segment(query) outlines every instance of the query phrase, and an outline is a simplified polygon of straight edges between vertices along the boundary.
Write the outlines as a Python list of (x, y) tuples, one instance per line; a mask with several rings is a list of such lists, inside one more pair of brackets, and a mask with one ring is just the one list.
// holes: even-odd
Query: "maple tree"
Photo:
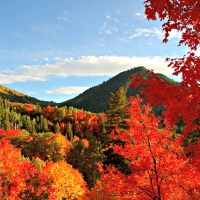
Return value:
[(164, 31), (165, 35), (163, 42), (167, 42), (169, 37), (172, 30), (176, 30), (182, 33), (182, 35), (178, 45), (186, 45), (189, 49), (188, 54), (181, 58), (170, 59), (171, 63), (168, 65), (175, 69), (174, 75), (179, 75), (177, 74), (182, 73), (183, 85), (190, 85), (192, 89), (199, 89), (200, 70), (199, 68), (200, 60), (199, 56), (196, 56), (195, 53), (200, 43), (200, 19), (199, 15), (200, 11), (200, 2), (196, 0), (179, 0), (181, 1), (173, 0), (163, 0), (159, 1), (151, 0), (145, 0), (144, 2), (145, 8), (145, 12), (147, 19), (155, 20), (158, 18), (163, 21), (162, 30)]
[(117, 135), (112, 131), (111, 136), (115, 139), (119, 139), (125, 142), (124, 146), (114, 145), (114, 151), (128, 160), (132, 173), (129, 175), (122, 174), (118, 169), (108, 167), (107, 170), (100, 169), (102, 180), (91, 190), (90, 197), (97, 199), (102, 199), (102, 197), (109, 199), (142, 199), (140, 200), (149, 199), (157, 200), (166, 199), (200, 199), (199, 182), (199, 175), (200, 175), (195, 166), (189, 163), (189, 159), (185, 156), (183, 147), (181, 146), (182, 142), (182, 136), (174, 137), (175, 132), (173, 127), (169, 126), (159, 129), (159, 120), (152, 112), (152, 108), (144, 104), (139, 97), (132, 97), (130, 100), (131, 105), (129, 109), (130, 115), (129, 129), (121, 133), (120, 130), (117, 126), (115, 132), (118, 132), (122, 134)]
[(184, 133), (186, 137), (192, 131), (198, 132), (200, 128), (200, 101), (199, 103), (200, 96), (200, 84), (200, 58), (197, 53), (200, 42), (200, 26), (199, 22), (200, 4), (197, 0), (182, 0), (178, 1), (174, 0), (163, 0), (161, 1), (149, 0), (144, 1), (146, 18), (150, 20), (155, 20), (159, 19), (163, 22), (162, 29), (165, 34), (163, 42), (167, 43), (171, 31), (177, 31), (181, 33), (181, 38), (178, 44), (179, 46), (184, 45), (188, 47), (188, 52), (181, 58), (165, 58), (169, 63), (168, 67), (175, 69), (173, 75), (182, 75), (182, 80), (178, 86), (172, 85), (163, 81), (153, 72), (149, 70), (149, 79), (145, 79), (138, 75), (131, 76), (132, 81), (131, 86), (135, 87), (139, 85), (142, 86), (142, 94), (145, 98), (145, 102), (155, 106), (163, 105), (166, 110), (162, 113), (170, 124), (175, 124), (182, 120), (185, 124)]
[(27, 199), (33, 199), (38, 200), (42, 198), (45, 199), (51, 199), (50, 195), (53, 191), (52, 192), (51, 180), (44, 176), (45, 175), (41, 176), (41, 174), (37, 167), (29, 161), (21, 158), (20, 149), (15, 148), (10, 142), (3, 137), (0, 141), (0, 149), (1, 147), (0, 156), (0, 199), (14, 200)]

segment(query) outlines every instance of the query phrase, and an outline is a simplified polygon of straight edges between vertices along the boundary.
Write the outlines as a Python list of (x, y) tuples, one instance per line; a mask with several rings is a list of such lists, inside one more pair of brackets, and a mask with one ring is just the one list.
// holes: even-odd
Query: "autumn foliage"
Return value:
[[(144, 0), (146, 18), (150, 20), (155, 20), (159, 19), (163, 22), (162, 29), (165, 35), (163, 40), (164, 44), (168, 41), (171, 31), (177, 31), (181, 33), (181, 38), (178, 44), (187, 46), (188, 52), (181, 58), (167, 58), (168, 66), (174, 69), (174, 75), (182, 75), (182, 82), (178, 85), (172, 85), (162, 81), (153, 71), (149, 71), (147, 80), (139, 74), (131, 75), (131, 87), (141, 86), (142, 90), (141, 95), (145, 101), (142, 102), (140, 98), (130, 98), (131, 105), (129, 109), (130, 115), (129, 129), (122, 132), (118, 127), (110, 134), (114, 138), (125, 142), (123, 145), (114, 145), (114, 151), (128, 160), (132, 173), (129, 175), (122, 174), (118, 169), (111, 167), (100, 167), (101, 177), (101, 181), (96, 184), (94, 188), (90, 190), (89, 196), (93, 199), (151, 199), (155, 200), (168, 199), (200, 199), (199, 176), (199, 166), (200, 144), (199, 139), (200, 121), (200, 94), (199, 90), (200, 70), (200, 58), (196, 52), (200, 43), (200, 26), (199, 21), (200, 5), (199, 1), (193, 0), (178, 1), (172, 0), (163, 0), (159, 1), (151, 0)], [(152, 106), (163, 106), (164, 110), (160, 119), (155, 117), (151, 108), (148, 104)], [(184, 124), (184, 130), (182, 135), (176, 133), (175, 127), (181, 120)]]
[(182, 137), (175, 138), (173, 127), (169, 126), (159, 129), (159, 119), (152, 114), (152, 109), (148, 106), (144, 105), (139, 97), (135, 97), (130, 99), (131, 106), (129, 107), (130, 115), (129, 129), (118, 135), (113, 132), (110, 135), (115, 139), (119, 139), (125, 142), (124, 146), (114, 145), (114, 151), (129, 160), (129, 164), (132, 171), (132, 174), (128, 176), (121, 173), (116, 169), (108, 167), (105, 171), (102, 167), (101, 171), (102, 175), (102, 181), (96, 184), (95, 188), (91, 192), (91, 196), (101, 200), (103, 196), (106, 199), (159, 199), (157, 200), (166, 199), (196, 199), (200, 198), (199, 187), (199, 175), (200, 175), (195, 166), (190, 164), (189, 159), (185, 156), (183, 147), (181, 146), (182, 142)]
[(73, 169), (71, 165), (68, 164), (64, 161), (60, 161), (56, 163), (51, 162), (46, 165), (42, 170), (42, 174), (52, 180), (53, 180), (52, 187), (53, 187), (55, 191), (52, 195), (56, 200), (69, 199), (73, 200), (78, 199), (84, 199), (84, 198), (86, 191), (86, 184), (82, 176), (77, 170)]
[[(40, 138), (40, 134), (38, 134), (39, 139), (37, 142), (35, 147), (38, 151), (39, 144), (43, 145), (44, 148), (51, 148), (46, 145), (50, 142), (49, 146), (57, 142), (57, 145), (61, 147), (57, 149), (57, 153), (54, 149), (49, 149), (49, 152), (47, 151), (45, 156), (45, 150), (42, 155), (38, 153), (33, 154), (34, 151), (34, 150), (29, 149), (29, 155), (31, 152), (34, 156), (25, 158), (21, 156), (21, 149), (15, 147), (11, 144), (9, 140), (14, 141), (12, 140), (21, 137), (21, 139), (26, 141), (23, 144), (21, 140), (22, 149), (25, 148), (23, 145), (27, 144), (26, 148), (31, 148), (30, 147), (30, 143), (34, 140), (28, 136), (24, 136), (20, 131), (6, 131), (0, 130), (0, 134), (2, 138), (0, 141), (0, 149), (1, 147), (0, 156), (0, 199), (16, 200), (19, 199), (19, 200), (24, 199), (24, 200), (31, 199), (37, 200), (42, 199), (64, 199), (62, 198), (71, 199), (77, 199), (83, 197), (87, 191), (86, 184), (81, 174), (77, 170), (73, 169), (71, 165), (67, 164), (64, 160), (55, 163), (51, 161), (52, 162), (45, 162), (40, 159), (52, 153), (52, 155), (59, 155), (66, 156), (66, 149), (69, 145), (65, 137), (59, 134), (54, 134), (55, 138), (52, 141), (52, 137), (48, 137), (48, 140), (44, 140)], [(31, 158), (32, 160), (28, 159)]]
[[(122, 103), (116, 101), (117, 94), (111, 94), (110, 111), (105, 114), (97, 114), (88, 112), (71, 107), (56, 107), (49, 106), (42, 108), (38, 105), (15, 103), (0, 99), (0, 157), (0, 200), (39, 200), (43, 199), (58, 200), (68, 199), (73, 200), (111, 200), (115, 199), (124, 200), (151, 200), (200, 200), (200, 100), (199, 84), (200, 76), (200, 57), (196, 54), (200, 41), (200, 3), (196, 0), (162, 0), (158, 1), (152, 0), (144, 0), (146, 18), (152, 20), (160, 19), (163, 23), (162, 28), (165, 34), (163, 42), (167, 42), (171, 31), (177, 31), (182, 34), (178, 45), (186, 45), (189, 51), (181, 58), (165, 59), (174, 70), (174, 75), (182, 74), (182, 81), (177, 86), (162, 81), (153, 71), (149, 71), (146, 79), (137, 74), (131, 76), (131, 87), (140, 86), (142, 99), (138, 96), (131, 97), (129, 102), (130, 106), (127, 110), (128, 103), (124, 97)], [(156, 117), (154, 111), (155, 106), (163, 106), (161, 117)], [(110, 149), (114, 150), (111, 162), (104, 162), (108, 156), (105, 152)], [(183, 135), (177, 132), (176, 127), (181, 121), (184, 125)], [(126, 164), (123, 169), (113, 164), (117, 159)], [(108, 167), (105, 163), (109, 163)]]
[(42, 176), (40, 171), (31, 162), (27, 160), (23, 160), (20, 154), (20, 149), (14, 148), (12, 144), (8, 143), (10, 142), (3, 137), (0, 141), (0, 146), (1, 150), (0, 155), (0, 163), (1, 168), (0, 173), (0, 199), (16, 200), (19, 199), (38, 199), (42, 198), (47, 199), (47, 198), (51, 199), (50, 196), (52, 187), (50, 180), (43, 176)]

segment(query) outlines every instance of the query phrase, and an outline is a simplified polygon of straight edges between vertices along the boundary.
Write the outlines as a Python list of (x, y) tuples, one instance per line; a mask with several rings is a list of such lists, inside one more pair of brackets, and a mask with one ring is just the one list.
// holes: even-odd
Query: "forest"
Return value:
[[(200, 58), (196, 53), (200, 40), (200, 26), (199, 22), (200, 4), (197, 0), (175, 1), (162, 0), (164, 1), (144, 0), (146, 16), (148, 20), (155, 20), (160, 19), (163, 23), (163, 30), (165, 34), (163, 42), (167, 42), (171, 31), (175, 29), (183, 34), (178, 45), (186, 45), (189, 49), (187, 54), (180, 58), (167, 59), (174, 70), (174, 75), (182, 74), (182, 81), (178, 85), (163, 81), (160, 77), (151, 70), (148, 71), (148, 79), (140, 74), (134, 74), (130, 76), (130, 88), (141, 87), (141, 92), (127, 99), (124, 87), (119, 87), (117, 91), (110, 94), (108, 108), (105, 113), (95, 113), (68, 106), (59, 107), (50, 105), (42, 107), (38, 104), (11, 102), (4, 98), (0, 98), (0, 199), (13, 200), (40, 200), (44, 199), (57, 200), (135, 200), (196, 200), (200, 199), (200, 145), (199, 141), (200, 133), (200, 85)], [(162, 112), (159, 116), (155, 112), (155, 106), (163, 106)]]

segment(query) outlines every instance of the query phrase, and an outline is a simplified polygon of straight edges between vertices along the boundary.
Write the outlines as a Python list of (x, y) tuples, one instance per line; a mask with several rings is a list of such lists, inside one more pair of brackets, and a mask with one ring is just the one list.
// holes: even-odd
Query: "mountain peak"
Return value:
[[(118, 89), (118, 88), (123, 86), (125, 89), (128, 98), (137, 94), (139, 94), (140, 90), (140, 88), (130, 88), (130, 75), (140, 73), (143, 77), (147, 77), (147, 72), (148, 70), (143, 66), (138, 66), (140, 67), (131, 68), (131, 69), (120, 73), (106, 81), (103, 82), (103, 83), (88, 89), (81, 94), (74, 98), (61, 103), (60, 106), (72, 106), (77, 108), (82, 109), (82, 108), (88, 111), (97, 112), (105, 112), (108, 108), (107, 104), (110, 98), (110, 92), (115, 93)], [(166, 76), (162, 74), (158, 74), (163, 81), (169, 82), (173, 84), (177, 84), (178, 83), (174, 81)]]

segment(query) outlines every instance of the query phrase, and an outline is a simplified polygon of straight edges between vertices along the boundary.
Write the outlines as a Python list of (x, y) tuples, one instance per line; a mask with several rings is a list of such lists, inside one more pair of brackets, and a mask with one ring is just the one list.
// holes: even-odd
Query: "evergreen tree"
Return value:
[(18, 129), (22, 127), (21, 115), (15, 112), (17, 111), (14, 111), (14, 108), (10, 113), (9, 117), (10, 121), (11, 129), (17, 130)]
[(3, 122), (2, 123), (2, 127), (4, 130), (8, 130), (11, 129), (10, 123), (9, 116), (10, 111), (9, 108), (6, 108), (4, 111)]
[(4, 128), (1, 126), (3, 126), (3, 122), (4, 112), (4, 105), (2, 97), (0, 95), (0, 128)]
[[(106, 129), (106, 134), (103, 134), (101, 141), (105, 149), (105, 154), (106, 158), (104, 162), (104, 164), (109, 165), (113, 165), (120, 170), (125, 173), (130, 173), (128, 161), (121, 156), (113, 152), (113, 147), (112, 149), (113, 144), (115, 144), (123, 146), (125, 143), (119, 140), (110, 139), (112, 138), (107, 135), (109, 134), (113, 131), (115, 132), (114, 133), (118, 135), (119, 134), (125, 130), (128, 129), (127, 120), (129, 119), (128, 106), (129, 105), (128, 101), (126, 97), (125, 89), (124, 87), (120, 87), (116, 92), (115, 94), (111, 92), (111, 96), (109, 102), (109, 111), (108, 109), (106, 113), (107, 115), (107, 120), (105, 125)], [(119, 128), (117, 132), (116, 128)]]
[(22, 119), (23, 123), (23, 126), (29, 133), (33, 133), (33, 126), (32, 122), (30, 118), (30, 116), (24, 115), (23, 115)]
[(46, 118), (44, 116), (43, 118), (42, 123), (43, 127), (42, 125), (43, 129), (44, 130), (42, 131), (47, 132), (49, 131), (48, 122)]
[(72, 142), (73, 138), (73, 135), (72, 126), (70, 122), (68, 122), (67, 126), (66, 130), (67, 128), (66, 132), (67, 130), (66, 136), (68, 139), (68, 140)]
[(126, 110), (128, 106), (128, 101), (126, 95), (125, 89), (124, 87), (120, 87), (116, 92), (115, 94), (111, 92), (111, 96), (109, 102), (109, 110), (106, 111), (107, 118), (106, 125), (106, 129), (107, 133), (108, 133), (112, 132), (115, 128), (116, 126), (119, 127), (123, 130), (127, 129), (126, 119), (128, 118), (127, 112)]
[(54, 126), (54, 132), (56, 133), (60, 133), (60, 126), (58, 122), (56, 122), (56, 124)]

